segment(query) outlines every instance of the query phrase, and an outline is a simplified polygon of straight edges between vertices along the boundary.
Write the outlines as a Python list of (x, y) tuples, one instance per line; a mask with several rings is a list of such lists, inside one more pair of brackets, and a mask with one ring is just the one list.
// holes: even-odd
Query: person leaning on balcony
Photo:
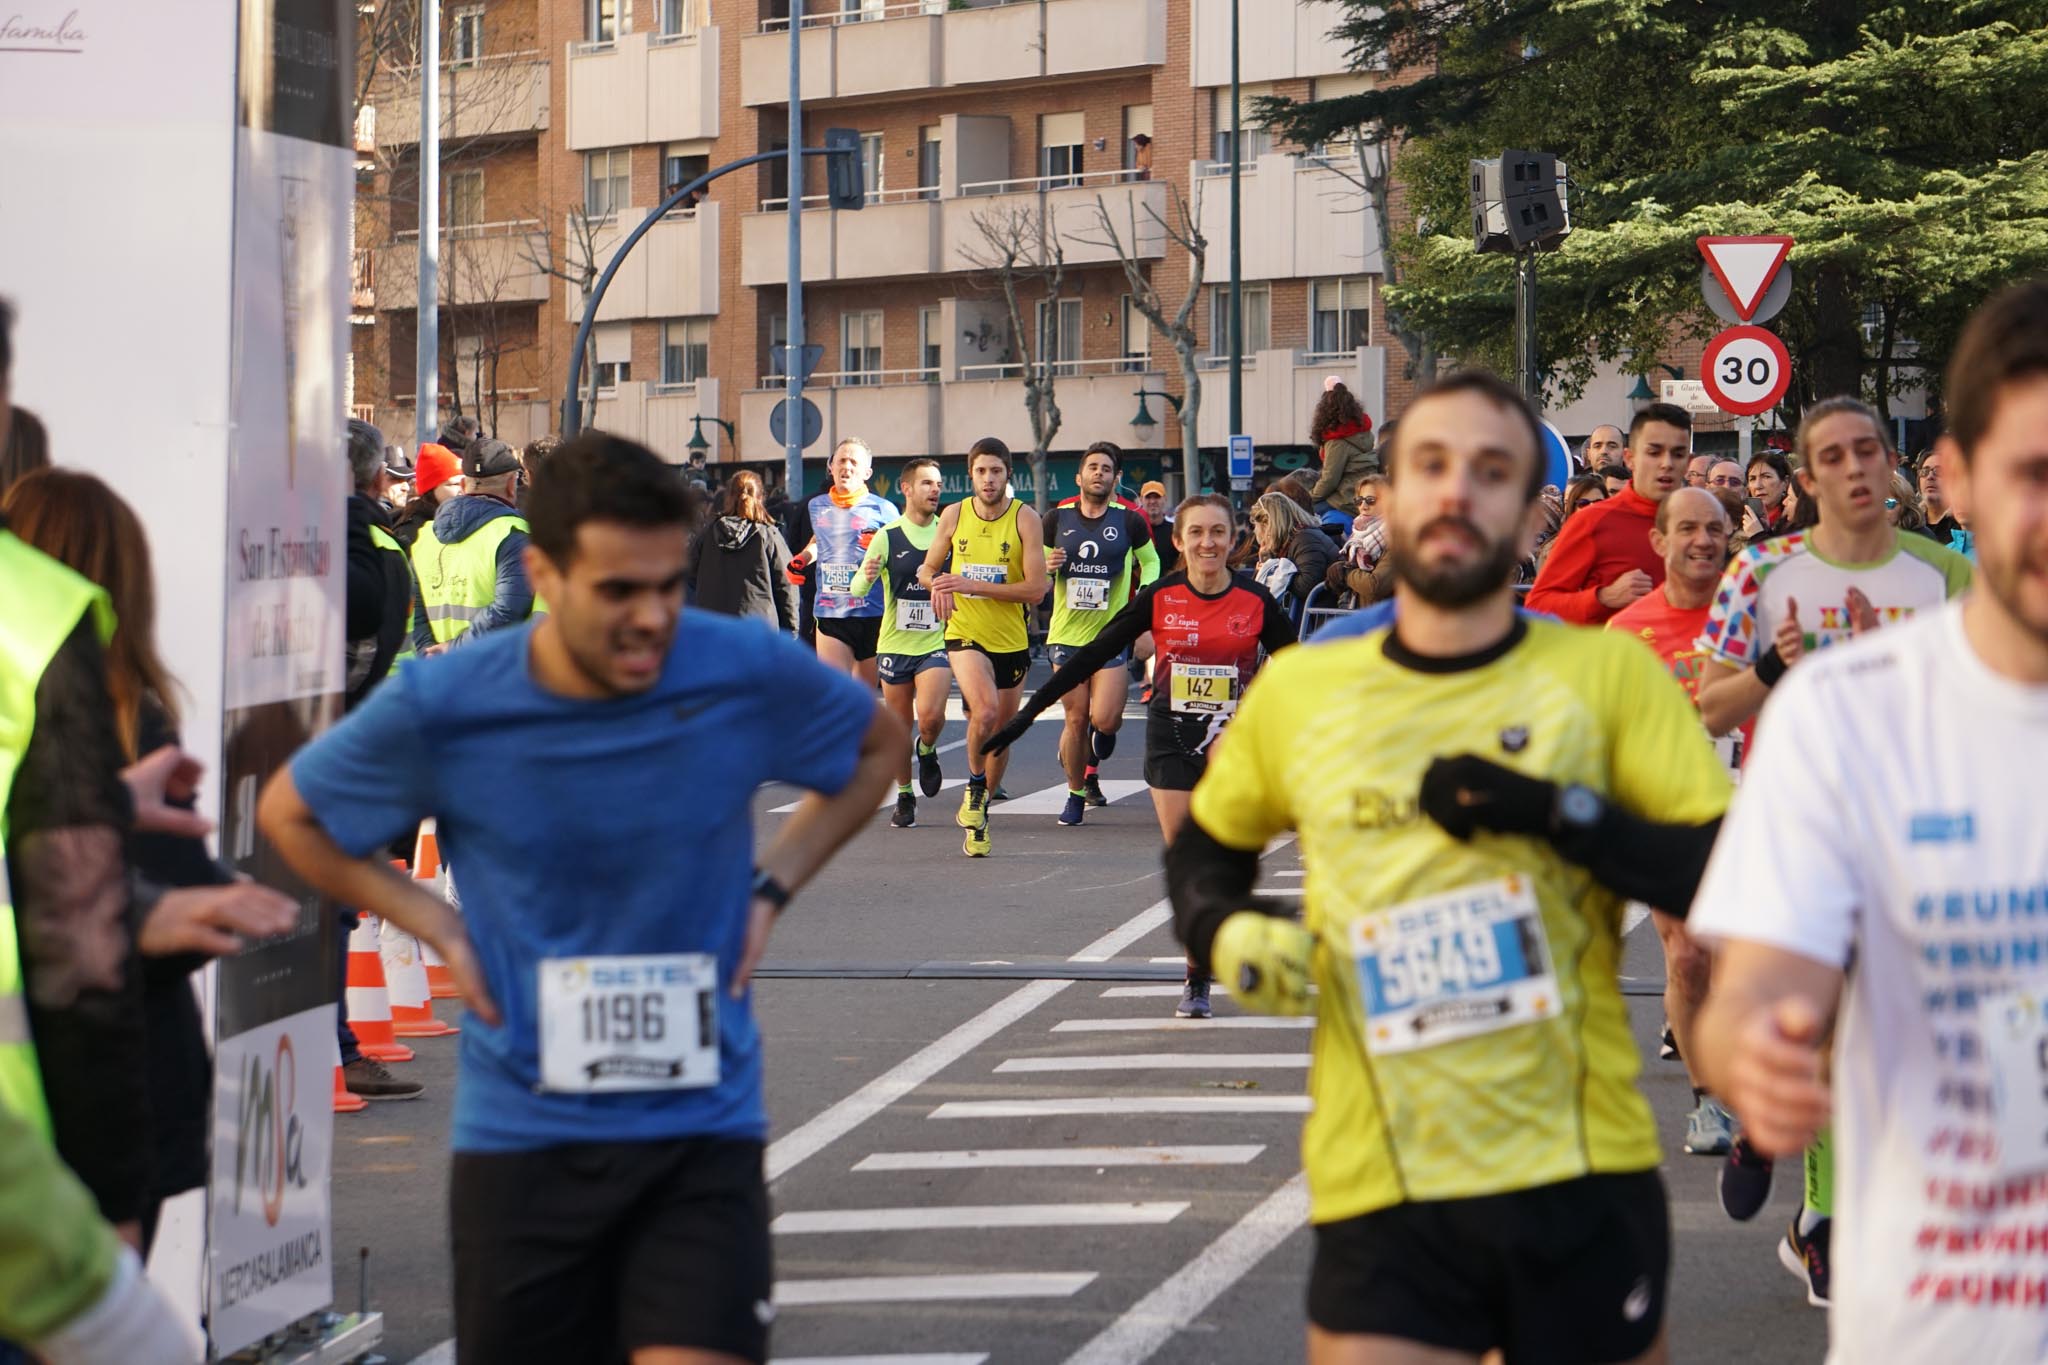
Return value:
[(1152, 176), (1153, 148), (1151, 136), (1139, 132), (1130, 138), (1133, 145), (1132, 170), (1134, 178), (1138, 180), (1150, 180)]
[(1315, 502), (1311, 510), (1319, 515), (1328, 510), (1348, 515), (1348, 509), (1332, 504), (1331, 498), (1341, 498), (1367, 474), (1379, 471), (1370, 419), (1356, 399), (1336, 375), (1326, 378), (1324, 392), (1311, 419), (1310, 438), (1319, 448), (1323, 466), (1321, 474), (1310, 491)]

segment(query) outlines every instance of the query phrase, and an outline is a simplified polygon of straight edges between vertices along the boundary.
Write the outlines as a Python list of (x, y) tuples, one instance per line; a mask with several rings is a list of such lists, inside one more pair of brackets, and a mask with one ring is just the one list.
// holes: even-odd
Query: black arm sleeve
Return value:
[(1297, 643), (1298, 634), (1285, 608), (1262, 586), (1254, 582), (1253, 586), (1263, 600), (1263, 616), (1259, 642), (1269, 656), (1282, 648)]
[(1211, 974), (1210, 952), (1214, 934), (1225, 918), (1238, 910), (1259, 909), (1251, 893), (1258, 869), (1259, 851), (1234, 849), (1216, 840), (1191, 816), (1166, 851), (1164, 861), (1176, 937), (1185, 946), (1198, 972)]
[(1114, 657), (1128, 648), (1151, 627), (1154, 592), (1149, 586), (1111, 620), (1094, 640), (1082, 647), (1035, 692), (1019, 711), (1019, 717), (1028, 720), (1042, 713), (1067, 692), (1082, 685)]
[(8, 847), (30, 1024), (58, 1153), (94, 1194), (104, 1217), (117, 1223), (139, 1218), (147, 1195), (149, 1115), (145, 1086), (145, 1035), (139, 973), (129, 923), (131, 890), (121, 843), (132, 813), (119, 773), (126, 760), (117, 735), (98, 639), (89, 620), (81, 623), (43, 672), (36, 691), (34, 727), (9, 799)]
[(1561, 855), (1587, 869), (1604, 886), (1618, 895), (1648, 904), (1683, 920), (1696, 894), (1721, 824), (1719, 817), (1702, 825), (1663, 825), (1640, 818), (1609, 800), (1600, 819), (1590, 826), (1567, 829), (1552, 840)]

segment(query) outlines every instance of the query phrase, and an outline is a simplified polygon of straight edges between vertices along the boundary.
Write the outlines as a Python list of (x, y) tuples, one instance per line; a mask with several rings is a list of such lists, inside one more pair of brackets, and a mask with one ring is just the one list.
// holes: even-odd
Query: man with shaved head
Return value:
[[(1698, 679), (1706, 657), (1696, 644), (1727, 561), (1733, 525), (1723, 504), (1710, 490), (1688, 487), (1675, 490), (1658, 504), (1650, 539), (1665, 568), (1663, 584), (1610, 618), (1606, 628), (1636, 635), (1663, 659), (1672, 676), (1697, 706)], [(1681, 920), (1656, 909), (1651, 912), (1667, 961), (1666, 1013), (1682, 1059), (1691, 1057), (1691, 1023), (1707, 992), (1710, 956), (1688, 935)], [(1724, 1155), (1734, 1143), (1734, 1121), (1719, 1101), (1703, 1092), (1694, 1079), (1695, 1108), (1688, 1117), (1686, 1150), (1697, 1155)], [(1733, 767), (1739, 759), (1739, 734), (1716, 742)]]
[(1596, 472), (1611, 464), (1618, 465), (1622, 463), (1625, 438), (1622, 429), (1612, 424), (1604, 424), (1595, 427), (1586, 439), (1581, 449), (1581, 458), (1585, 471)]

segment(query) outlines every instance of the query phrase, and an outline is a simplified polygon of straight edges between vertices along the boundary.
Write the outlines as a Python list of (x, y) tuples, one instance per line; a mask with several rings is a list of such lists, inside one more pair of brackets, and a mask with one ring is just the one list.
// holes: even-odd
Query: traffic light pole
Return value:
[[(631, 251), (651, 228), (676, 207), (720, 177), (746, 167), (789, 156), (791, 162), (800, 166), (799, 156), (849, 155), (844, 148), (800, 148), (790, 155), (778, 150), (753, 154), (718, 167), (672, 192), (623, 240), (595, 284), (587, 302), (572, 351), (562, 413), (561, 434), (566, 439), (581, 433), (583, 417), (579, 388), (586, 347), (601, 303), (612, 281)], [(800, 381), (791, 385), (792, 393), (800, 389)]]

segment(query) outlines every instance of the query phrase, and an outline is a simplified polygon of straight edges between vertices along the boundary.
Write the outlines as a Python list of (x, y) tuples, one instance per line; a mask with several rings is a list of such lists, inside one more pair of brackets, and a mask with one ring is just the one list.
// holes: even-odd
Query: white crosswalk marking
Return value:
[[(1009, 816), (1036, 816), (1055, 815), (1061, 811), (1069, 793), (1065, 784), (1056, 784), (991, 806), (991, 815), (998, 823)], [(1106, 779), (1100, 782), (1104, 795), (1111, 804), (1146, 790), (1146, 785), (1142, 780)]]
[(1234, 1016), (1204, 1020), (1162, 1017), (1061, 1020), (1052, 1027), (1055, 1032), (1188, 1031), (1247, 1029), (1313, 1029), (1315, 1021), (1310, 1017)]
[(982, 1168), (1027, 1168), (1226, 1165), (1248, 1164), (1265, 1150), (1264, 1144), (1198, 1145), (1142, 1147), (1118, 1146), (950, 1150), (946, 1151), (879, 1153), (869, 1155), (852, 1168), (855, 1172), (911, 1171)]
[[(1178, 998), (1183, 992), (1183, 984), (1163, 983), (1165, 984), (1117, 986), (1107, 988), (1101, 993), (1103, 998)], [(1219, 984), (1211, 984), (1211, 996), (1226, 996), (1230, 994), (1229, 990)]]
[(1055, 1272), (888, 1276), (781, 1281), (775, 1286), (774, 1301), (778, 1309), (818, 1305), (1018, 1298), (1069, 1298), (1098, 1278), (1094, 1272)]
[(1311, 1107), (1307, 1096), (1221, 1095), (1217, 1096), (1125, 1096), (944, 1102), (931, 1112), (931, 1119), (1026, 1118), (1047, 1116), (1254, 1113), (1308, 1113)]
[(1154, 1053), (1104, 1056), (1017, 1058), (1005, 1060), (993, 1069), (998, 1073), (1044, 1073), (1162, 1069), (1196, 1069), (1214, 1071), (1246, 1069), (1305, 1068), (1310, 1064), (1310, 1054), (1304, 1053)]
[[(785, 804), (771, 808), (768, 814), (786, 814), (793, 813), (801, 802), (790, 802)], [(946, 778), (942, 783), (942, 791), (965, 786), (966, 778)], [(894, 808), (896, 795), (892, 788), (877, 809), (881, 810)], [(914, 792), (921, 799), (934, 801), (938, 798), (923, 798), (921, 790), (914, 788)]]
[(773, 1357), (768, 1365), (981, 1365), (989, 1359), (987, 1353), (918, 1353), (908, 1354), (841, 1356)]
[(936, 1206), (787, 1212), (773, 1219), (770, 1232), (784, 1234), (902, 1231), (1163, 1224), (1171, 1221), (1189, 1208), (1186, 1202), (1154, 1201), (1148, 1202)]

